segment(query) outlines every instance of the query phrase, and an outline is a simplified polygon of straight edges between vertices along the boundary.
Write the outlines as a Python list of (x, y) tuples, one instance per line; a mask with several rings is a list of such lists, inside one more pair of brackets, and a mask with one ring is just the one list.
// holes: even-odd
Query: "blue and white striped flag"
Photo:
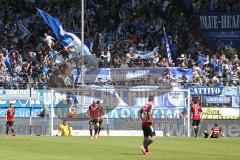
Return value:
[[(78, 54), (82, 53), (81, 52), (81, 41), (75, 34), (68, 32), (65, 31), (62, 26), (59, 20), (55, 18), (43, 11), (39, 9), (37, 9), (39, 14), (40, 14), (43, 19), (48, 25), (51, 29), (64, 48), (67, 49), (74, 46), (75, 50), (71, 52), (75, 52)], [(88, 47), (85, 44), (84, 46), (84, 59), (89, 65), (94, 66), (96, 67), (98, 64), (98, 59), (91, 54)]]
[(167, 54), (168, 58), (169, 64), (172, 64), (172, 61), (170, 49), (168, 41), (168, 38), (166, 34), (165, 27), (163, 27), (164, 35), (165, 42)]

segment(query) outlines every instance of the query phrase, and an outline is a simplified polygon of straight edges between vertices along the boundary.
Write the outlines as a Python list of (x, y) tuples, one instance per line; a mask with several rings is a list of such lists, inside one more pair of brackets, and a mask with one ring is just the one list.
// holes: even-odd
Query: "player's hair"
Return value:
[(215, 123), (214, 126), (217, 127), (218, 127), (218, 123)]
[(100, 103), (99, 99), (96, 103), (96, 104), (100, 104)]
[(193, 101), (194, 104), (197, 104), (198, 103), (198, 99), (196, 98), (194, 98)]
[(154, 96), (150, 95), (148, 99), (149, 102), (154, 100)]

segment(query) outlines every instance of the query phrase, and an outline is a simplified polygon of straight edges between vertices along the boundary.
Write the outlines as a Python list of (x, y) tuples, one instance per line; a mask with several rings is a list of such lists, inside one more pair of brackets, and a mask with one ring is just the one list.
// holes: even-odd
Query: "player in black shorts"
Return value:
[(9, 108), (7, 109), (6, 118), (5, 116), (6, 122), (6, 132), (7, 136), (9, 133), (9, 129), (11, 128), (12, 134), (12, 136), (15, 136), (14, 123), (15, 117), (15, 113), (14, 104), (11, 103)]
[(89, 105), (88, 114), (89, 122), (89, 126), (90, 136), (92, 140), (93, 138), (93, 136), (92, 131), (94, 126), (98, 123), (96, 119), (94, 119), (95, 115), (96, 104), (94, 100), (90, 106)]
[(153, 109), (152, 107), (154, 98), (153, 96), (149, 96), (148, 103), (146, 104), (140, 109), (139, 114), (140, 119), (141, 117), (142, 123), (142, 128), (144, 137), (143, 146), (140, 148), (143, 154), (146, 155), (151, 155), (151, 151), (150, 153), (148, 146), (153, 143), (156, 139), (156, 135), (155, 131), (153, 127), (153, 119), (152, 117), (153, 113)]
[(224, 136), (224, 135), (221, 128), (217, 126), (219, 125), (216, 123), (215, 122), (213, 129), (212, 127), (210, 134), (208, 131), (204, 131), (205, 138), (219, 138), (220, 134), (223, 138)]
[(97, 105), (96, 103), (97, 107), (97, 111), (98, 113), (97, 114), (98, 118), (97, 116), (98, 122), (97, 126), (98, 124), (98, 137), (99, 137), (101, 129), (102, 129), (102, 125), (103, 119), (102, 119), (104, 115), (104, 112), (102, 106), (100, 105), (100, 101), (97, 101)]
[(195, 134), (195, 138), (198, 138), (198, 135), (199, 125), (201, 121), (202, 115), (201, 117), (202, 111), (202, 109), (200, 105), (198, 104), (197, 99), (194, 99), (191, 107), (192, 117), (192, 124), (194, 131)]

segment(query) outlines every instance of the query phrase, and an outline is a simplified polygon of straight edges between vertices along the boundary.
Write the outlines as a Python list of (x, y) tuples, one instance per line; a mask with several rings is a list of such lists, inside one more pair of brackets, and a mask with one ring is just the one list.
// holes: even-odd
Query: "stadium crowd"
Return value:
[[(177, 0), (109, 0), (105, 1), (97, 0), (86, 0), (85, 25), (85, 43), (93, 55), (99, 58), (99, 63), (98, 67), (85, 64), (85, 68), (114, 68), (159, 67), (179, 67), (193, 70), (193, 80), (187, 80), (183, 77), (180, 84), (207, 85), (239, 85), (240, 68), (239, 55), (239, 50), (232, 47), (230, 43), (225, 44), (219, 40), (217, 44), (217, 49), (211, 48), (207, 41), (202, 38), (198, 25), (194, 19), (194, 15), (201, 11), (223, 11), (236, 10), (240, 9), (240, 0), (185, 0), (181, 1)], [(62, 24), (64, 29), (77, 35), (81, 34), (81, 5), (79, 1), (71, 0), (38, 0), (40, 1), (2, 0), (0, 4), (0, 84), (2, 88), (26, 88), (32, 85), (36, 88), (74, 86), (72, 80), (71, 70), (80, 67), (71, 58), (70, 54), (62, 48), (47, 26), (37, 14), (36, 8), (39, 8), (58, 18)], [(143, 79), (130, 81), (118, 82), (106, 82), (111, 85), (165, 85), (160, 79), (147, 76)], [(159, 47), (153, 58), (147, 59), (143, 59), (135, 56), (134, 50), (141, 51), (152, 51), (155, 47)], [(166, 47), (164, 38), (163, 27), (165, 27), (170, 46), (173, 63), (170, 63), (166, 52)], [(52, 57), (55, 50), (65, 62), (60, 64)], [(169, 78), (171, 79), (163, 81), (167, 83), (174, 81), (174, 77)], [(149, 84), (149, 79), (152, 79)]]

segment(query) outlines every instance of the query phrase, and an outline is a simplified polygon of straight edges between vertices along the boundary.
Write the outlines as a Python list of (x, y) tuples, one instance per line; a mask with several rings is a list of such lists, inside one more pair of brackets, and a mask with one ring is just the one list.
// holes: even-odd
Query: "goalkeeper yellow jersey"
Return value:
[(59, 132), (61, 135), (62, 136), (71, 136), (72, 134), (72, 127), (68, 126), (70, 125), (65, 125), (61, 124), (59, 127)]

